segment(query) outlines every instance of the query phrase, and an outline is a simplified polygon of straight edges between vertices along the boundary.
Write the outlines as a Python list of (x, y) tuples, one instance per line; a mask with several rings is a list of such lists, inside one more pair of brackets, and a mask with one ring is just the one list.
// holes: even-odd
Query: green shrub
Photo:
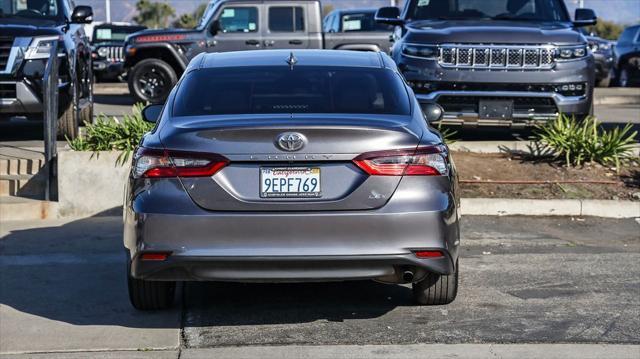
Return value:
[(597, 162), (604, 165), (615, 164), (618, 169), (621, 163), (631, 157), (637, 131), (631, 133), (632, 125), (628, 123), (622, 130), (618, 127), (612, 130), (604, 130), (599, 124), (595, 117), (589, 117), (582, 121), (578, 121), (573, 117), (561, 115), (555, 120), (536, 127), (535, 131), (536, 141), (536, 147), (556, 158), (563, 158), (567, 166), (580, 166), (587, 162)]
[(118, 163), (123, 164), (126, 162), (144, 134), (152, 129), (154, 125), (143, 120), (141, 112), (144, 106), (141, 104), (135, 104), (132, 109), (132, 114), (124, 116), (122, 120), (118, 120), (116, 117), (110, 118), (102, 114), (98, 116), (94, 124), (85, 124), (86, 128), (86, 134), (71, 140), (67, 139), (69, 146), (76, 151), (123, 151), (122, 155), (118, 159)]

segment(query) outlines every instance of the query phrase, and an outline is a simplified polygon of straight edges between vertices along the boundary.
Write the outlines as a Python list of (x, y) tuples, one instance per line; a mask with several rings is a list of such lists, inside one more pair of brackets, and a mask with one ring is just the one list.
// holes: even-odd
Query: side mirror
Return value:
[(93, 19), (92, 20), (93, 14), (92, 7), (80, 5), (81, 6), (76, 6), (73, 10), (71, 17), (71, 23), (84, 24), (91, 23)]
[(575, 16), (574, 25), (579, 27), (584, 26), (589, 26), (597, 24), (597, 17), (595, 13), (592, 9), (583, 8), (579, 8), (575, 10)]
[(161, 112), (163, 108), (163, 105), (159, 104), (154, 104), (146, 106), (142, 111), (142, 115), (143, 119), (144, 120), (151, 123), (156, 123), (158, 120)]
[(381, 23), (393, 25), (400, 25), (404, 24), (404, 21), (400, 19), (400, 9), (396, 7), (383, 7), (378, 9), (375, 15), (375, 21)]
[(424, 115), (428, 123), (438, 122), (438, 121), (442, 120), (444, 114), (444, 110), (441, 106), (436, 103), (425, 103), (421, 104), (421, 108)]
[(221, 27), (220, 22), (219, 20), (214, 20), (211, 24), (209, 31), (212, 36), (215, 36), (217, 33), (221, 31)]

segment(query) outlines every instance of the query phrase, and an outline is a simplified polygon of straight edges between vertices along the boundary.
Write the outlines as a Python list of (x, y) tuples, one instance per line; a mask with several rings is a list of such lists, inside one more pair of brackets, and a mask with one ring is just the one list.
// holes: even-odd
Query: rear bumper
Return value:
[(133, 277), (157, 280), (167, 280), (263, 282), (289, 282), (334, 281), (372, 279), (394, 283), (404, 283), (403, 275), (405, 271), (412, 271), (414, 281), (420, 280), (428, 272), (453, 273), (453, 263), (448, 255), (433, 259), (419, 259), (411, 254), (405, 255), (335, 256), (288, 256), (242, 257), (172, 256), (164, 262), (143, 261), (135, 257), (132, 262), (132, 273)]
[[(130, 201), (125, 211), (124, 243), (130, 254), (133, 276), (149, 280), (214, 280), (283, 282), (290, 281), (325, 281), (359, 279), (376, 279), (389, 282), (402, 282), (402, 273), (406, 270), (414, 271), (416, 281), (427, 272), (450, 274), (458, 255), (459, 234), (456, 202), (451, 194), (423, 185), (422, 190), (416, 186), (417, 179), (403, 180), (391, 200), (383, 207), (375, 210), (306, 212), (221, 212), (207, 211), (196, 206), (181, 187), (178, 181), (166, 180), (152, 184)], [(412, 253), (417, 250), (440, 250), (445, 256), (432, 259), (419, 259)], [(142, 261), (141, 254), (167, 252), (172, 254), (164, 261)], [(173, 205), (162, 213), (150, 213), (170, 198)]]

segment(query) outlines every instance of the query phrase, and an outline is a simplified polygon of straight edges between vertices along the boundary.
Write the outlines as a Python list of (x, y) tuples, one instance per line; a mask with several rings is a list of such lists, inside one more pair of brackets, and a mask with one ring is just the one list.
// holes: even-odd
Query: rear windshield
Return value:
[(410, 115), (410, 105), (408, 95), (399, 76), (390, 70), (369, 68), (296, 67), (292, 70), (286, 66), (251, 68), (243, 67), (202, 69), (189, 73), (183, 80), (178, 91), (174, 105), (173, 116), (223, 115), (230, 114), (313, 113), (350, 113)]

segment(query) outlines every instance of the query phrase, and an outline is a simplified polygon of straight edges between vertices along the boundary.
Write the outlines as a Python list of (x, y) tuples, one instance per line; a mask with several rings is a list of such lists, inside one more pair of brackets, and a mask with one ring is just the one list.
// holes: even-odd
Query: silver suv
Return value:
[(595, 64), (586, 39), (576, 27), (596, 24), (596, 17), (591, 9), (577, 9), (573, 23), (562, 0), (409, 0), (401, 13), (398, 8), (381, 8), (375, 18), (381, 22), (396, 25), (392, 57), (421, 102), (438, 102), (445, 110), (444, 122), (448, 124), (483, 125), (527, 125), (556, 118), (559, 113), (584, 117), (592, 113), (593, 93), (595, 78)]

